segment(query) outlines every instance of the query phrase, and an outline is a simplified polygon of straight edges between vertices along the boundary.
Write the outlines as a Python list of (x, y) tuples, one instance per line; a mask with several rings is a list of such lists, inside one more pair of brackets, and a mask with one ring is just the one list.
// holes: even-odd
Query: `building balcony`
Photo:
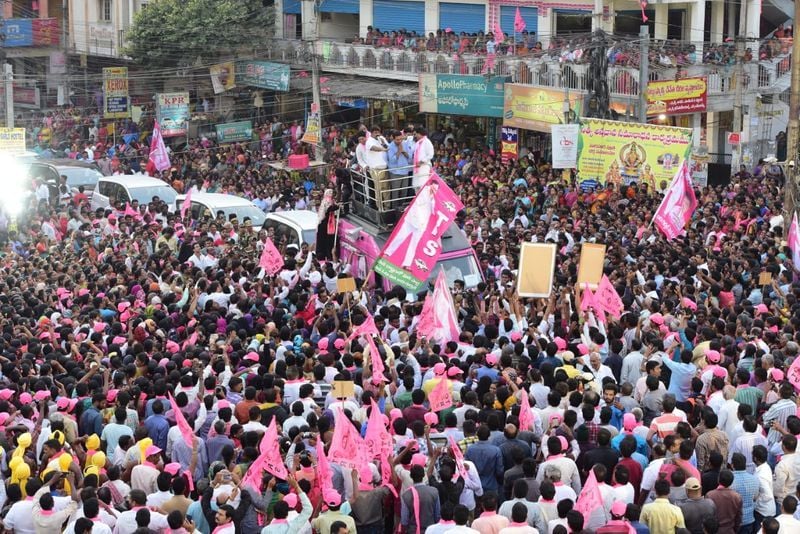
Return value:
[[(487, 75), (487, 56), (479, 54), (455, 55), (437, 52), (384, 48), (326, 40), (310, 43), (294, 40), (276, 40), (275, 45), (268, 50), (269, 60), (298, 64), (307, 64), (313, 52), (318, 54), (322, 71), (411, 82), (417, 82), (419, 74)], [(589, 63), (550, 57), (546, 54), (521, 56), (497, 54), (491, 74), (509, 76), (512, 82), (552, 89), (585, 92), (589, 90)], [(723, 111), (732, 109), (736, 83), (736, 66), (705, 63), (667, 66), (651, 61), (649, 80), (653, 81), (702, 76), (707, 77), (708, 111)], [(791, 57), (790, 50), (767, 60), (745, 62), (742, 82), (746, 93), (779, 94), (789, 88)], [(609, 89), (613, 100), (634, 102), (639, 97), (639, 67), (611, 65), (608, 70)]]

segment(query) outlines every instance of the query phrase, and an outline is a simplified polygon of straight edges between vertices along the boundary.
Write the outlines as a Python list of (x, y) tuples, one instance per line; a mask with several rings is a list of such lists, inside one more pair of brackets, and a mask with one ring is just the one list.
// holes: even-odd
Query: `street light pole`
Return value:
[[(320, 120), (320, 129), (322, 126), (322, 108), (320, 82), (320, 74), (319, 55), (317, 52), (317, 48), (320, 31), (319, 8), (319, 0), (303, 0), (308, 6), (307, 12), (303, 14), (305, 27), (303, 33), (303, 38), (307, 45), (307, 50), (309, 50), (312, 70), (312, 88), (313, 108), (319, 114)], [(315, 161), (320, 162), (324, 161), (324, 148), (321, 138), (318, 144), (314, 146)], [(306, 20), (306, 14), (310, 16)]]

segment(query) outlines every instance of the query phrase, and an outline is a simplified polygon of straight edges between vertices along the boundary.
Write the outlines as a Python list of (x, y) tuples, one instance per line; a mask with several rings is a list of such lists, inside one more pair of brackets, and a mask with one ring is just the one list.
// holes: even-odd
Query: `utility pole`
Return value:
[(649, 26), (645, 24), (640, 26), (640, 61), (639, 84), (639, 122), (643, 124), (647, 123), (647, 90), (649, 78)]
[[(303, 2), (309, 5), (310, 10), (303, 14), (304, 20), (306, 20), (305, 14), (311, 14), (303, 32), (303, 36), (311, 55), (313, 108), (319, 113), (320, 121), (320, 129), (322, 126), (322, 109), (320, 83), (320, 75), (319, 56), (317, 52), (317, 46), (320, 33), (319, 6), (320, 0), (303, 0)], [(318, 144), (314, 146), (315, 161), (320, 162), (324, 161), (324, 148), (322, 138)]]
[[(736, 82), (734, 99), (734, 108), (733, 131), (741, 134), (743, 129), (743, 116), (744, 78), (744, 70), (743, 59), (746, 34), (747, 0), (742, 0), (740, 4), (739, 25), (739, 30), (736, 39), (736, 74), (735, 78)], [(732, 159), (732, 168), (738, 172), (738, 166), (742, 163), (743, 143), (740, 141), (735, 150), (734, 156)]]
[[(796, 166), (798, 159), (798, 144), (800, 140), (800, 101), (800, 63), (797, 58), (800, 58), (800, 39), (793, 33), (791, 76), (790, 106), (787, 139), (787, 162), (792, 163), (784, 168), (788, 171), (784, 189), (784, 228), (788, 228), (795, 210), (795, 205), (797, 181), (797, 173)], [(800, 21), (800, 1), (796, 1), (794, 21)], [(797, 27), (795, 23), (794, 33)]]
[(13, 66), (9, 63), (3, 63), (3, 79), (5, 95), (5, 109), (6, 127), (11, 128), (15, 127), (15, 120), (13, 86)]

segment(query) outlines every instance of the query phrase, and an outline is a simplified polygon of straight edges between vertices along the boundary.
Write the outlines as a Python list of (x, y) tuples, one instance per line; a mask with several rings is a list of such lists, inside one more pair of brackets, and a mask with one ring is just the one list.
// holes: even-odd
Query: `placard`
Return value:
[(104, 118), (129, 118), (131, 115), (128, 80), (128, 71), (127, 67), (108, 67), (103, 69), (104, 99), (104, 107), (103, 114)]
[(552, 160), (554, 169), (570, 169), (575, 168), (577, 164), (578, 150), (579, 125), (575, 124), (567, 124), (563, 125), (554, 125), (551, 127), (552, 137)]
[(606, 245), (602, 244), (584, 243), (581, 246), (581, 253), (579, 262), (577, 283), (580, 288), (584, 290), (584, 284), (588, 284), (590, 288), (595, 290), (600, 281), (603, 273)]
[(356, 286), (355, 279), (351, 277), (347, 277), (345, 278), (338, 278), (336, 282), (337, 284), (337, 293), (345, 293), (349, 292), (356, 291)]
[(770, 285), (772, 282), (772, 274), (769, 272), (761, 272), (759, 275), (759, 285), (761, 286)]
[(335, 380), (332, 384), (332, 388), (331, 393), (335, 399), (352, 398), (354, 395), (354, 381)]
[(552, 243), (524, 243), (521, 248), (517, 281), (518, 295), (521, 297), (548, 298), (552, 290), (556, 253), (556, 245)]

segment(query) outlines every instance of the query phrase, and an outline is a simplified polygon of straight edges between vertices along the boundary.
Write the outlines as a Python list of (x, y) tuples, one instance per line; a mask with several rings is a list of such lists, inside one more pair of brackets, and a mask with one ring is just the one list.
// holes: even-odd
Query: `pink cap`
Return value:
[(345, 340), (343, 339), (336, 339), (334, 342), (334, 347), (338, 350), (340, 351), (344, 349), (345, 345)]
[(24, 405), (25, 404), (29, 404), (32, 402), (33, 398), (30, 393), (24, 392), (19, 396), (20, 403)]
[(146, 448), (145, 453), (145, 457), (149, 457), (151, 456), (160, 454), (162, 451), (162, 449), (154, 445), (151, 445)]
[(169, 339), (166, 343), (166, 349), (169, 353), (174, 354), (178, 352), (179, 352), (180, 348), (179, 344), (177, 342), (170, 340)]
[(51, 394), (49, 390), (39, 390), (41, 391), (37, 391), (34, 395), (34, 400), (39, 401), (44, 400), (50, 398)]
[(724, 368), (720, 367), (715, 367), (712, 372), (712, 373), (714, 377), (727, 378), (728, 374), (726, 370)]
[(328, 338), (324, 337), (317, 342), (317, 347), (322, 351), (327, 351), (328, 349), (329, 343)]
[(513, 331), (510, 335), (510, 340), (515, 343), (521, 340), (522, 339), (522, 335), (521, 333), (517, 331)]
[(564, 339), (560, 337), (555, 337), (554, 342), (556, 345), (558, 350), (561, 351), (565, 350), (567, 347), (567, 343)]
[(558, 438), (561, 444), (562, 451), (567, 451), (569, 448), (569, 444), (567, 440), (564, 436), (558, 436)]
[(169, 361), (169, 359), (165, 357), (159, 360), (158, 365), (160, 367), (165, 367), (168, 365)]
[(628, 431), (632, 431), (637, 425), (635, 416), (631, 413), (627, 413), (623, 415), (623, 426), (624, 430)]
[(175, 476), (179, 473), (181, 468), (181, 464), (176, 462), (171, 462), (173, 463), (166, 464), (164, 467), (164, 471), (174, 476)]
[(439, 375), (443, 375), (446, 371), (446, 366), (444, 363), (440, 362), (436, 363), (433, 367), (434, 374), (438, 376)]
[(93, 329), (95, 332), (99, 333), (104, 331), (107, 325), (103, 322), (98, 322), (94, 324)]
[(6, 388), (0, 390), (0, 399), (8, 401), (14, 394), (14, 391), (10, 389)]
[(334, 490), (327, 487), (323, 492), (323, 502), (330, 507), (336, 507), (340, 505), (342, 500), (340, 494)]
[(404, 446), (412, 451), (417, 450), (419, 450), (419, 446), (418, 442), (414, 439), (409, 439), (405, 441)]
[(0, 425), (4, 425), (8, 420), (10, 418), (10, 414), (6, 413), (7, 412), (3, 412), (1, 413), (0, 414)]
[(455, 377), (463, 374), (463, 371), (457, 366), (451, 366), (447, 371), (447, 376), (450, 377)]
[(582, 343), (577, 345), (578, 350), (581, 355), (585, 355), (589, 353), (589, 349), (587, 345), (586, 345)]
[(259, 360), (259, 355), (255, 352), (252, 351), (247, 353), (244, 357), (244, 359), (249, 361), (258, 362)]
[(182, 365), (183, 368), (191, 368), (192, 366), (192, 362), (189, 358), (183, 360)]
[(424, 467), (427, 463), (427, 456), (423, 454), (419, 453), (415, 453), (412, 457), (411, 461), (411, 465), (418, 465)]
[(432, 412), (429, 412), (424, 414), (424, 420), (426, 424), (430, 426), (434, 426), (438, 424), (438, 417), (436, 413)]
[(402, 417), (402, 412), (403, 411), (398, 408), (393, 408), (390, 412), (389, 416), (390, 416), (391, 421), (393, 421), (397, 419)]
[(486, 355), (486, 363), (490, 365), (491, 366), (495, 365), (497, 363), (498, 359), (496, 355), (491, 353)]
[(771, 379), (776, 382), (780, 382), (783, 381), (785, 376), (783, 371), (779, 369), (775, 368), (771, 368), (768, 374)]
[(131, 303), (127, 301), (122, 301), (117, 305), (117, 309), (120, 313), (131, 307)]
[(767, 314), (768, 310), (767, 306), (762, 303), (763, 304), (759, 304), (754, 307), (756, 313), (759, 314)]
[(285, 495), (283, 499), (283, 501), (287, 504), (290, 509), (294, 509), (297, 505), (298, 501), (298, 499), (297, 495), (293, 493), (288, 493), (290, 494)]
[(610, 511), (612, 515), (619, 516), (624, 516), (626, 512), (627, 506), (625, 502), (621, 501), (615, 501), (612, 506)]
[(659, 325), (659, 326), (664, 324), (664, 320), (663, 316), (659, 313), (654, 313), (649, 316), (649, 321), (654, 324)]
[(719, 363), (721, 360), (721, 356), (719, 352), (715, 350), (707, 350), (705, 353), (706, 359), (711, 363)]
[(127, 342), (127, 338), (126, 338), (122, 336), (115, 336), (112, 340), (112, 344), (121, 345), (125, 344)]

